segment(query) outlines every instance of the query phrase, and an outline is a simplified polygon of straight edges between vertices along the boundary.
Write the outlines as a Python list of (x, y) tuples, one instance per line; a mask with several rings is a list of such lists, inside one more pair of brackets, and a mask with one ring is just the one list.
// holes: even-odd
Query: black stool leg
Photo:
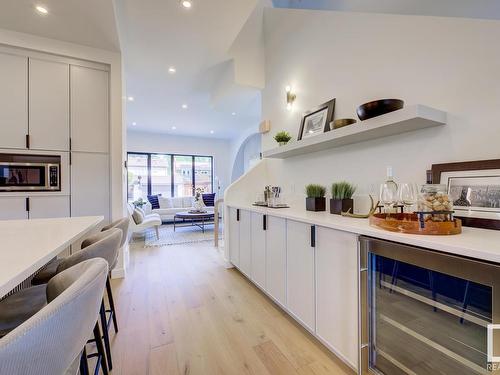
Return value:
[(89, 375), (89, 370), (88, 365), (86, 348), (84, 346), (83, 351), (80, 360), (80, 374), (83, 375)]
[(116, 313), (112, 292), (112, 290), (109, 275), (106, 281), (106, 288), (110, 310), (111, 315), (113, 322), (115, 333), (118, 333), (118, 326), (117, 322)]
[(113, 366), (112, 365), (111, 350), (108, 330), (107, 327), (107, 322), (105, 309), (104, 302), (104, 298), (101, 303), (100, 312), (99, 311), (101, 322), (101, 324), (103, 332), (104, 346), (106, 351), (106, 354), (107, 362), (109, 370), (112, 370)]
[(97, 360), (95, 375), (99, 373), (99, 366), (102, 366), (103, 372), (104, 375), (108, 375), (108, 368), (106, 362), (106, 358), (104, 349), (102, 341), (101, 334), (98, 322), (96, 322), (96, 324), (94, 328), (94, 337), (98, 353)]

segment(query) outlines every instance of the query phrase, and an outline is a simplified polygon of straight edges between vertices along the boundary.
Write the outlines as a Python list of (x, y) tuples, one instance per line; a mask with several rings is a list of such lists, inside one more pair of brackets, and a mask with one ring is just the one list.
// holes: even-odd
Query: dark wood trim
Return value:
[(305, 119), (309, 116), (313, 114), (328, 108), (327, 116), (327, 120), (325, 126), (323, 130), (324, 133), (330, 131), (330, 123), (333, 119), (335, 110), (335, 105), (336, 99), (334, 98), (329, 101), (322, 104), (317, 107), (306, 112), (302, 116), (301, 125), (300, 125), (298, 137), (299, 142), (302, 138), (302, 135), (305, 123)]
[[(437, 164), (433, 164), (431, 169), (432, 175), (432, 182), (438, 185), (441, 181), (441, 173), (446, 172), (466, 171), (475, 170), (483, 170), (500, 169), (500, 159), (492, 159), (488, 160), (471, 161), (461, 162), (445, 163)], [(454, 215), (462, 220), (462, 225), (472, 227), (487, 229), (500, 230), (500, 220), (459, 216), (459, 212)]]

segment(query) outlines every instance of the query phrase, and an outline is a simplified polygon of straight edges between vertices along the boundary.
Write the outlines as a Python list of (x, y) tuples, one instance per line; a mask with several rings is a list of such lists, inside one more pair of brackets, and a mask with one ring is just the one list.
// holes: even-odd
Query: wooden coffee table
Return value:
[[(183, 223), (187, 220), (190, 222), (190, 226), (198, 226), (204, 234), (206, 224), (213, 224), (214, 216), (214, 212), (192, 212), (186, 211), (184, 212), (180, 212), (175, 214), (174, 219), (174, 231), (176, 230), (176, 226), (179, 226), (176, 221), (181, 218)], [(189, 226), (189, 225), (181, 225), (184, 226)]]

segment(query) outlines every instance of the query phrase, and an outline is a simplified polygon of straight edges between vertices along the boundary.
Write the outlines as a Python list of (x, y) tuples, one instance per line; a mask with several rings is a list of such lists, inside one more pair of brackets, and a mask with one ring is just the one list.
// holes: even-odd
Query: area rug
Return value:
[[(213, 225), (206, 225), (204, 234), (198, 226), (177, 226), (175, 233), (172, 225), (162, 225), (159, 230), (160, 239), (157, 239), (155, 229), (146, 230), (145, 237), (144, 247), (154, 247), (176, 245), (201, 242), (214, 241), (214, 230)], [(219, 240), (223, 239), (221, 232), (219, 235)], [(222, 231), (222, 227), (218, 230)]]

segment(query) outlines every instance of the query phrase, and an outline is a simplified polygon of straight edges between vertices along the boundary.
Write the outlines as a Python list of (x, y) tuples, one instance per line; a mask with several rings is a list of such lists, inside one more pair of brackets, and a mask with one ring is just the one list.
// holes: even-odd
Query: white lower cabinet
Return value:
[(251, 256), (251, 212), (246, 210), (240, 210), (239, 219), (239, 268), (246, 276), (251, 277), (251, 269), (252, 265)]
[(29, 214), (30, 219), (47, 218), (53, 218), (70, 217), (70, 196), (34, 196), (29, 198), (30, 203), (29, 206), (30, 209)]
[(0, 220), (28, 219), (28, 212), (27, 208), (26, 197), (0, 197)]
[(266, 223), (266, 259), (265, 263), (266, 271), (266, 292), (276, 300), (280, 305), (285, 306), (286, 304), (286, 267), (287, 241), (286, 237), (287, 233), (286, 228), (286, 219), (279, 218), (271, 216), (267, 216)]
[(231, 207), (228, 208), (229, 212), (228, 229), (229, 235), (228, 237), (229, 255), (230, 262), (234, 265), (238, 267), (239, 265), (239, 210)]
[(264, 289), (266, 288), (266, 236), (267, 216), (259, 213), (252, 212), (251, 215), (251, 276), (253, 281), (259, 286)]
[(312, 242), (312, 235), (313, 227), (308, 224), (287, 220), (287, 262), (286, 275), (287, 291), (286, 295), (287, 301), (287, 309), (311, 331), (315, 332), (315, 276), (314, 267), (315, 249)]
[(358, 368), (358, 290), (357, 235), (328, 228), (317, 227), (315, 256), (316, 270), (316, 335), (354, 368)]

